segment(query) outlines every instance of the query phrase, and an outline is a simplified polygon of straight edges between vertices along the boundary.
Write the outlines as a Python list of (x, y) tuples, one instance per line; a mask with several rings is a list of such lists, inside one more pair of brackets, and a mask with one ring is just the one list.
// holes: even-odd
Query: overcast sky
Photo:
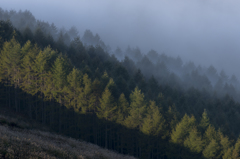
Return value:
[(17, 10), (30, 10), (36, 18), (56, 24), (59, 27), (69, 28), (74, 25), (78, 28), (81, 36), (86, 29), (90, 29), (94, 33), (98, 33), (105, 43), (110, 45), (113, 49), (118, 46), (125, 48), (129, 45), (133, 47), (138, 46), (144, 53), (152, 49), (156, 50), (160, 53), (164, 52), (168, 55), (175, 56), (181, 56), (183, 60), (191, 60), (197, 63), (200, 63), (205, 66), (212, 64), (218, 68), (223, 68), (226, 72), (240, 75), (240, 8), (240, 0), (66, 0), (1, 0), (1, 7), (8, 10), (12, 9)]

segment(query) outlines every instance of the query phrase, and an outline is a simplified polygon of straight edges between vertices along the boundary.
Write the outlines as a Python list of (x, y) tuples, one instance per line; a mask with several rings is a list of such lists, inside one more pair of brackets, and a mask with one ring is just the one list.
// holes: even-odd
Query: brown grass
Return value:
[(37, 130), (29, 130), (24, 128), (29, 126), (25, 123), (18, 123), (18, 122), (3, 116), (0, 116), (0, 158), (7, 158), (12, 159), (17, 158), (24, 159), (28, 158), (29, 159), (33, 158), (54, 159), (61, 158), (65, 159), (69, 158), (84, 159), (134, 159), (134, 157), (129, 156), (125, 156), (99, 147), (99, 146), (70, 138), (65, 137), (51, 133)]

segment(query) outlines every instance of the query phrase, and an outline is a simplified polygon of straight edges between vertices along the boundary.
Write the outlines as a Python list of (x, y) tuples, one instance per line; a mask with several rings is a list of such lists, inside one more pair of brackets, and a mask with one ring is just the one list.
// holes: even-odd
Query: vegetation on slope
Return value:
[[(63, 134), (95, 143), (101, 146), (126, 154), (130, 154), (142, 158), (234, 158), (239, 156), (239, 140), (232, 141), (240, 130), (233, 125), (238, 125), (239, 104), (234, 102), (229, 96), (221, 99), (193, 88), (183, 91), (177, 86), (159, 85), (153, 76), (148, 81), (128, 57), (122, 62), (117, 61), (114, 56), (110, 57), (100, 46), (84, 46), (78, 37), (67, 47), (60, 38), (55, 44), (53, 40), (50, 47), (44, 40), (45, 34), (32, 34), (35, 44), (22, 36), (7, 23), (1, 21), (1, 43), (2, 49), (0, 54), (1, 66), (0, 74), (1, 84), (1, 99), (2, 107), (8, 107), (17, 112), (25, 113), (30, 119), (39, 121), (50, 126), (56, 131)], [(222, 130), (230, 136), (228, 137), (222, 133)], [(214, 126), (223, 128), (216, 130)], [(170, 75), (172, 80), (176, 76)], [(195, 114), (190, 116), (184, 113)], [(208, 114), (213, 124), (209, 121)], [(234, 130), (236, 134), (231, 134)], [(174, 80), (170, 83), (175, 84)], [(228, 120), (224, 121), (229, 116)]]

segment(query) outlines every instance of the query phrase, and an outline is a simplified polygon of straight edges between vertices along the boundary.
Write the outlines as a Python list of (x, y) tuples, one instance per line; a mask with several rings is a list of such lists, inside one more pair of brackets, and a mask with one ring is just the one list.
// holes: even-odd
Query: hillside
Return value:
[(60, 158), (65, 159), (69, 158), (84, 159), (113, 159), (111, 158), (120, 159), (134, 159), (134, 157), (126, 156), (101, 148), (93, 144), (71, 138), (68, 138), (63, 136), (48, 132), (31, 129), (27, 127), (32, 124), (20, 121), (15, 118), (11, 118), (0, 115), (0, 158), (20, 158), (18, 159), (34, 158), (55, 159)]
[[(236, 158), (240, 155), (239, 122), (240, 104), (235, 100), (233, 95), (222, 92), (214, 92), (208, 79), (204, 74), (199, 74), (200, 67), (195, 68), (193, 63), (186, 66), (182, 64), (180, 58), (176, 59), (155, 53), (152, 53), (142, 57), (139, 48), (133, 49), (129, 48), (128, 55), (121, 61), (107, 51), (107, 47), (100, 39), (98, 35), (93, 36), (88, 29), (82, 39), (78, 37), (73, 39), (67, 38), (68, 33), (61, 32), (53, 38), (50, 34), (46, 35), (46, 29), (40, 27), (46, 23), (38, 22), (37, 28), (21, 30), (16, 29), (9, 21), (0, 21), (0, 96), (1, 108), (7, 108), (13, 112), (23, 114), (28, 120), (38, 122), (49, 127), (56, 133), (96, 144), (119, 153), (131, 155), (140, 158), (148, 158), (152, 159), (165, 158)], [(178, 76), (169, 70), (173, 67), (183, 69), (184, 77)], [(146, 56), (160, 58), (156, 64)], [(224, 89), (231, 91), (231, 84), (226, 83)], [(95, 43), (91, 45), (86, 43), (90, 39), (95, 39)], [(198, 80), (199, 87), (190, 85)], [(149, 70), (159, 71), (155, 78), (152, 74), (156, 73)], [(216, 76), (221, 81), (225, 77), (223, 72), (222, 77)], [(224, 83), (218, 84), (221, 89)], [(212, 72), (217, 72), (211, 67)]]

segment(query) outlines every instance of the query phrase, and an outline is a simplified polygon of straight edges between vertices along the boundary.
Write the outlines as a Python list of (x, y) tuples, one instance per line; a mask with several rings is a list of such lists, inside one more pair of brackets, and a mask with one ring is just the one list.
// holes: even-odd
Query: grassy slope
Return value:
[(31, 129), (29, 128), (32, 125), (16, 118), (7, 117), (0, 114), (0, 158), (49, 158), (53, 159), (58, 158), (63, 158), (92, 159), (134, 159), (134, 157), (126, 156), (101, 148), (99, 146), (70, 138), (65, 137), (49, 132)]

